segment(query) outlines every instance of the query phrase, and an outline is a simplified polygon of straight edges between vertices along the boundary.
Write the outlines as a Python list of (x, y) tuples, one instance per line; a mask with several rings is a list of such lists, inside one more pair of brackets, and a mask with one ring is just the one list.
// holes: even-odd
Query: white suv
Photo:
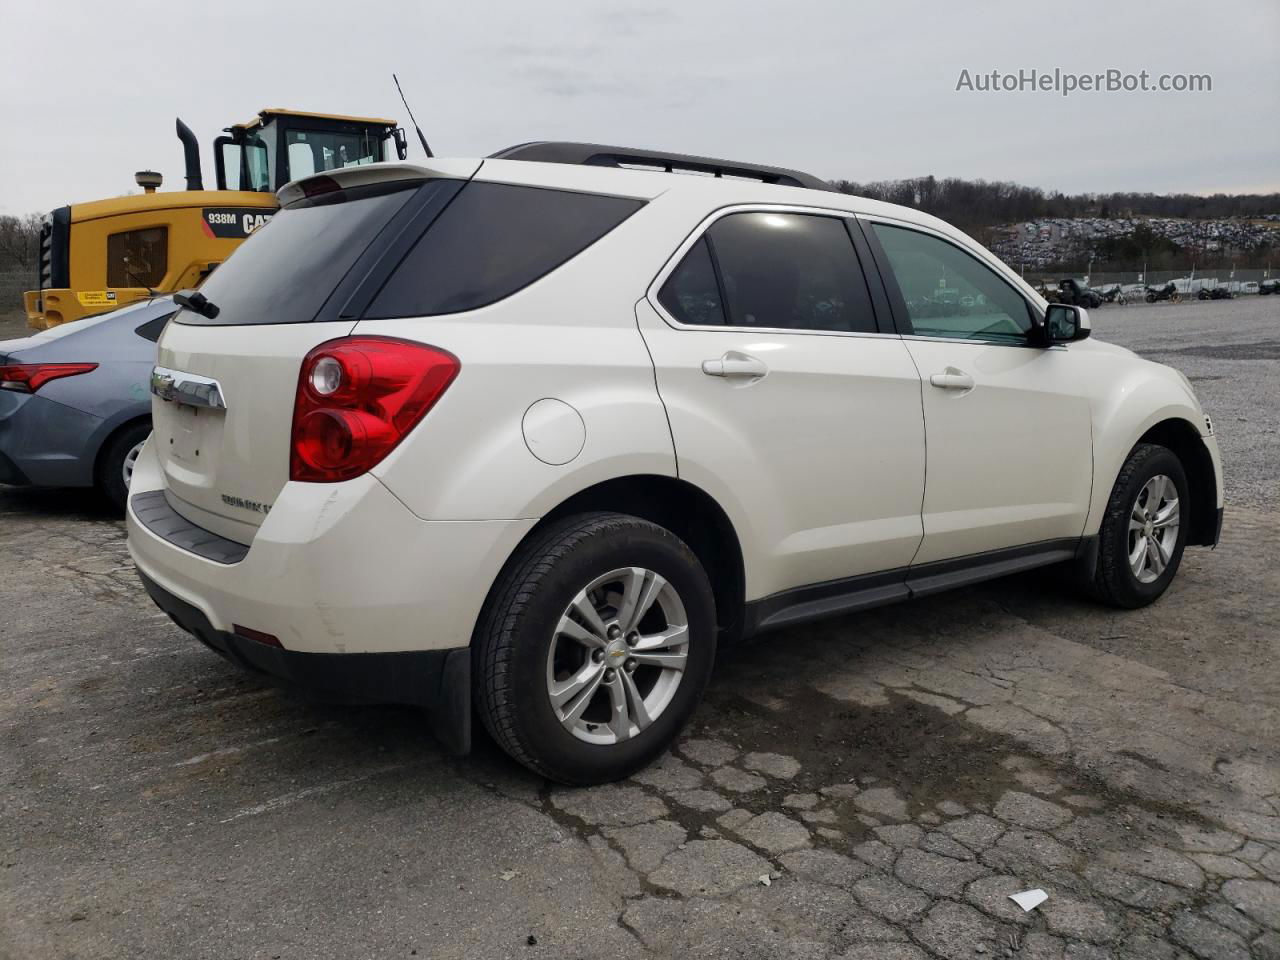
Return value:
[(355, 167), (286, 185), (280, 212), (206, 282), (164, 331), (152, 383), (155, 432), (134, 467), (129, 515), (129, 548), (151, 596), (182, 627), (240, 665), (334, 698), (425, 705), (446, 744), (467, 750), (473, 710), (512, 757), (559, 782), (590, 783), (626, 776), (662, 751), (690, 717), (709, 678), (718, 641), (921, 595), (1047, 564), (1071, 564), (1100, 599), (1127, 608), (1150, 603), (1168, 587), (1186, 544), (1214, 545), (1221, 527), (1222, 479), (1216, 440), (1187, 380), (1176, 371), (1091, 339), (1085, 310), (1047, 303), (987, 250), (943, 222), (915, 211), (843, 194), (800, 172), (583, 144), (530, 143), (488, 159)]

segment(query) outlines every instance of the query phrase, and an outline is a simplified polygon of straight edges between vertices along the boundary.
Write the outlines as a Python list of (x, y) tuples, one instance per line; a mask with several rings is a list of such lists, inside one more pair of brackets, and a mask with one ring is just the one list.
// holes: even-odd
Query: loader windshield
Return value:
[(356, 132), (316, 130), (292, 128), (285, 131), (286, 156), (288, 167), (283, 183), (326, 171), (378, 162), (384, 159), (383, 146), (387, 131), (380, 129), (367, 129)]

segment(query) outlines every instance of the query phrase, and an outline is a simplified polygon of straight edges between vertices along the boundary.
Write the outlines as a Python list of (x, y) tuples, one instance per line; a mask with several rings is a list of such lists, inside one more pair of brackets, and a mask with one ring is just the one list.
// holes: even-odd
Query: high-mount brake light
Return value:
[(299, 185), (305, 197), (309, 198), (337, 192), (341, 189), (340, 184), (333, 178), (326, 176), (314, 176), (301, 181)]
[(0, 389), (26, 393), (34, 393), (51, 380), (88, 373), (97, 368), (98, 363), (36, 363), (32, 364), (20, 364), (0, 365)]
[(291, 438), (290, 480), (313, 482), (338, 482), (362, 475), (383, 459), (423, 418), (457, 376), (461, 364), (454, 355), (435, 347), (388, 337), (354, 336), (326, 342), (311, 350), (302, 363), (296, 395)]

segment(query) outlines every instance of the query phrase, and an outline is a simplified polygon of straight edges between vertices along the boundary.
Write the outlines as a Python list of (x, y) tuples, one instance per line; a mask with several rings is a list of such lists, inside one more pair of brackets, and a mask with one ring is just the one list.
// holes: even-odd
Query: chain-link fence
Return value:
[[(1095, 271), (1087, 276), (1087, 284), (1095, 289), (1105, 290), (1118, 285), (1125, 293), (1144, 292), (1147, 286), (1163, 287), (1172, 281), (1181, 295), (1195, 295), (1202, 289), (1211, 290), (1222, 286), (1234, 294), (1257, 294), (1262, 281), (1280, 278), (1280, 266), (1274, 269), (1258, 268), (1254, 269), (1160, 270)], [(1070, 274), (1043, 272), (1043, 276), (1027, 270), (1024, 277), (1035, 285), (1046, 280), (1051, 286)]]
[(34, 287), (34, 269), (15, 269), (5, 268), (0, 270), (0, 317), (21, 310), (23, 306), (22, 296), (23, 292)]

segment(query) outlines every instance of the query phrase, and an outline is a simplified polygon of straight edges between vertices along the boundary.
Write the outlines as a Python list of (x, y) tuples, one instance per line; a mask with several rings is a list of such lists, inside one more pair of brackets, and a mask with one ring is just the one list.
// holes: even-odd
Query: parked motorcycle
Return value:
[(1203, 287), (1198, 292), (1198, 299), (1205, 300), (1233, 299), (1234, 295), (1226, 286), (1216, 286), (1210, 289)]
[(1280, 295), (1280, 279), (1263, 280), (1259, 285), (1258, 293), (1262, 295), (1269, 295), (1275, 293)]
[(1127, 304), (1127, 299), (1120, 284), (1114, 284), (1110, 286), (1102, 289), (1095, 289), (1095, 291), (1104, 303), (1115, 303), (1121, 305)]
[(1153, 303), (1166, 300), (1176, 303), (1181, 301), (1181, 297), (1177, 289), (1176, 284), (1171, 281), (1162, 287), (1157, 288), (1150, 285), (1146, 285), (1146, 294), (1145, 298), (1147, 303)]

